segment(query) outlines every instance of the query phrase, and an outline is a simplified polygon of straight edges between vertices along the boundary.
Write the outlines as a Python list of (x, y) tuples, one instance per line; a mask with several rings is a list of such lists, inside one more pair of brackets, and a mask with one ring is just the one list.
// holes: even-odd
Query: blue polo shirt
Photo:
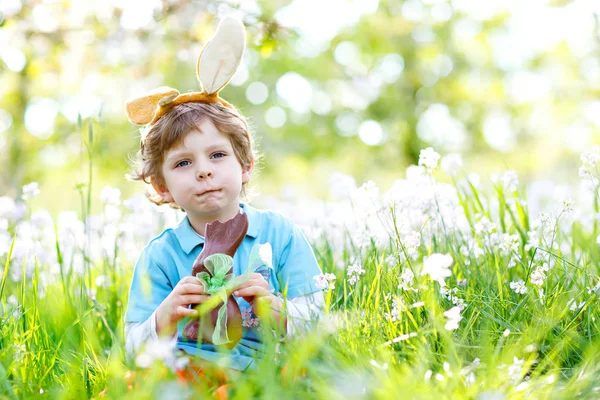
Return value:
[[(270, 211), (259, 210), (245, 204), (239, 204), (248, 217), (248, 231), (233, 258), (233, 272), (236, 277), (246, 270), (251, 249), (255, 243), (263, 244), (269, 242), (273, 251), (273, 270), (267, 280), (274, 293), (281, 292), (292, 298), (320, 291), (316, 286), (313, 277), (321, 272), (312, 249), (301, 231), (287, 218), (280, 214)], [(191, 275), (192, 267), (203, 247), (204, 237), (195, 232), (186, 216), (176, 227), (167, 229), (154, 239), (144, 248), (137, 261), (133, 275), (125, 318), (125, 322), (143, 322), (147, 320), (182, 278)], [(178, 324), (178, 340), (177, 347), (188, 353), (235, 369), (242, 370), (252, 366), (255, 358), (262, 358), (262, 345), (259, 331), (261, 325), (253, 326), (256, 320), (250, 319), (244, 328), (242, 338), (236, 347), (225, 354), (216, 350), (215, 346), (205, 343), (198, 343), (181, 335), (185, 320)], [(243, 314), (248, 315), (251, 309), (249, 304), (243, 299), (234, 296)]]

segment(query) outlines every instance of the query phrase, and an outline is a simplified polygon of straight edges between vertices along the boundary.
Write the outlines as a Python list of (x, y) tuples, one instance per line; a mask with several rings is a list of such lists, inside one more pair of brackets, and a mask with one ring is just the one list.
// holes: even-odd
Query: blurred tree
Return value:
[(213, 33), (219, 18), (229, 13), (240, 16), (248, 28), (248, 46), (243, 65), (222, 95), (250, 118), (266, 158), (259, 185), (264, 194), (277, 194), (284, 183), (297, 184), (296, 194), (326, 197), (329, 174), (337, 170), (353, 175), (359, 182), (371, 179), (383, 185), (403, 176), (405, 166), (417, 162), (420, 149), (431, 145), (441, 152), (458, 152), (481, 174), (506, 166), (534, 177), (558, 173), (577, 162), (577, 153), (596, 141), (600, 125), (600, 75), (598, 6), (585, 1), (556, 1), (549, 4), (511, 5), (498, 2), (427, 0), (236, 1), (166, 0), (112, 2), (3, 0), (0, 5), (0, 138), (0, 192), (16, 196), (24, 183), (35, 181), (55, 198), (46, 205), (54, 210), (78, 204), (72, 188), (87, 177), (83, 136), (87, 129), (77, 129), (77, 118), (98, 120), (94, 152), (99, 167), (95, 173), (96, 191), (104, 185), (119, 186), (126, 196), (142, 188), (124, 180), (128, 156), (137, 151), (137, 130), (126, 121), (122, 106), (128, 98), (165, 84), (183, 91), (198, 90), (194, 63), (204, 43)]

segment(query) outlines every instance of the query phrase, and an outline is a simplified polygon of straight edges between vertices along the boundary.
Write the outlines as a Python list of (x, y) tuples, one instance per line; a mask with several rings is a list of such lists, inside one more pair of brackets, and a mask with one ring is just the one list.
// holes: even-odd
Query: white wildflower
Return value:
[(384, 343), (383, 345), (388, 345), (393, 343), (397, 343), (403, 341), (405, 341), (413, 337), (416, 337), (418, 333), (414, 332), (409, 332), (411, 333), (403, 334), (395, 338)]
[(355, 179), (351, 176), (339, 172), (335, 172), (330, 176), (329, 183), (329, 190), (334, 200), (344, 200), (349, 198), (357, 189), (356, 183)]
[(8, 231), (9, 223), (8, 219), (0, 217), (0, 231)]
[(540, 238), (539, 233), (536, 229), (535, 231), (527, 231), (528, 241), (524, 247), (525, 251), (528, 251), (535, 247), (539, 245)]
[(590, 294), (594, 293), (595, 292), (600, 292), (600, 280), (595, 286), (591, 287), (587, 287), (587, 293)]
[(99, 275), (95, 280), (96, 287), (103, 288), (108, 288), (110, 285), (110, 280), (108, 276), (104, 275)]
[(456, 306), (448, 310), (443, 313), (447, 320), (445, 327), (446, 330), (452, 331), (457, 329), (460, 321), (463, 317), (460, 315), (461, 311), (461, 307)]
[(465, 378), (465, 383), (467, 386), (468, 387), (472, 386), (476, 381), (476, 378), (474, 372), (470, 371)]
[(527, 289), (525, 286), (525, 282), (522, 280), (518, 280), (520, 281), (514, 281), (509, 284), (510, 288), (516, 293), (521, 294), (525, 294), (527, 293)]
[(536, 268), (532, 273), (530, 277), (530, 280), (533, 284), (537, 286), (541, 286), (543, 285), (546, 278), (545, 274), (541, 268)]
[(598, 180), (592, 173), (597, 172), (598, 168), (598, 164), (600, 160), (600, 146), (593, 146), (591, 149), (581, 154), (580, 158), (582, 165), (579, 170), (579, 176), (583, 178), (592, 180), (595, 185)]
[(319, 289), (329, 289), (333, 290), (335, 287), (335, 281), (336, 277), (334, 274), (330, 273), (324, 273), (326, 274), (321, 273), (321, 274), (316, 275), (312, 278), (317, 282), (315, 282), (315, 286)]
[(419, 160), (418, 162), (419, 166), (424, 166), (430, 174), (437, 166), (440, 159), (440, 156), (433, 148), (429, 147), (420, 151)]
[(405, 306), (401, 298), (396, 298), (392, 300), (392, 307), (391, 314), (385, 313), (386, 317), (391, 319), (393, 322), (401, 320), (400, 319), (400, 314), (401, 308), (405, 308)]
[(563, 201), (563, 212), (568, 214), (572, 212), (574, 208), (574, 200), (571, 198), (565, 198)]
[(515, 386), (515, 391), (521, 391), (525, 390), (529, 387), (529, 383), (527, 382), (522, 382)]
[(24, 185), (22, 189), (22, 194), (21, 198), (24, 200), (27, 200), (38, 195), (40, 192), (39, 187), (37, 182), (31, 182), (31, 183)]
[(555, 223), (555, 219), (550, 215), (546, 213), (542, 212), (539, 215), (538, 220), (539, 218), (539, 224), (544, 227), (553, 227)]
[(443, 157), (441, 161), (441, 167), (443, 171), (452, 176), (456, 176), (458, 172), (463, 166), (463, 162), (462, 157), (458, 154), (452, 153)]
[(411, 254), (417, 251), (421, 243), (421, 235), (419, 232), (413, 231), (411, 233), (407, 235), (403, 238), (402, 242), (405, 247), (407, 252)]
[(388, 363), (384, 363), (380, 365), (376, 360), (371, 359), (370, 362), (370, 364), (379, 369), (384, 370), (388, 369)]
[(405, 290), (418, 291), (413, 287), (412, 286), (412, 282), (414, 278), (414, 274), (410, 268), (405, 268), (400, 276), (401, 280), (400, 284), (398, 286), (399, 289)]
[(438, 281), (441, 286), (445, 286), (445, 282), (444, 279), (452, 275), (450, 268), (453, 262), (453, 257), (447, 254), (445, 255), (443, 254), (435, 253), (430, 256), (424, 258), (423, 264), (423, 268), (420, 275), (429, 275), (432, 280)]
[(431, 370), (427, 370), (425, 374), (424, 375), (424, 379), (425, 381), (429, 381), (430, 380), (433, 373), (433, 371)]
[(509, 380), (510, 380), (514, 383), (518, 382), (521, 379), (522, 375), (522, 370), (525, 359), (520, 359), (515, 356), (513, 359), (513, 364), (509, 366), (507, 371)]
[(136, 356), (135, 361), (137, 366), (141, 368), (149, 368), (157, 361), (161, 361), (169, 366), (173, 364), (175, 360), (175, 355), (176, 343), (169, 338), (160, 338), (157, 340), (149, 340), (146, 344), (143, 351)]
[(390, 266), (394, 266), (396, 265), (398, 261), (396, 257), (397, 256), (392, 255), (388, 255), (385, 260), (386, 264), (387, 264)]
[(111, 187), (106, 185), (100, 192), (100, 199), (103, 204), (108, 204), (116, 206), (120, 205), (121, 201), (120, 199), (121, 195), (120, 189)]
[(475, 230), (478, 235), (488, 235), (492, 233), (495, 229), (496, 225), (492, 222), (485, 216), (478, 215), (479, 219), (478, 220), (475, 224), (474, 226)]
[(505, 255), (510, 254), (519, 250), (519, 246), (520, 242), (518, 234), (512, 234), (504, 233), (502, 236), (502, 241), (499, 245), (500, 252)]
[(509, 170), (504, 172), (500, 178), (501, 182), (502, 182), (505, 193), (510, 194), (514, 193), (517, 189), (519, 181), (518, 182), (518, 177), (517, 173), (513, 170)]
[(580, 302), (579, 305), (574, 297), (573, 299), (569, 300), (568, 304), (567, 302), (567, 308), (568, 306), (571, 311), (575, 311), (581, 309), (585, 304), (585, 302)]
[(413, 165), (411, 165), (406, 168), (406, 180), (410, 182), (419, 182), (423, 181), (426, 177), (427, 176), (427, 172), (425, 168), (421, 166)]
[(360, 276), (365, 274), (365, 270), (359, 265), (355, 264), (347, 267), (347, 271), (348, 281), (350, 285), (354, 285), (360, 280)]

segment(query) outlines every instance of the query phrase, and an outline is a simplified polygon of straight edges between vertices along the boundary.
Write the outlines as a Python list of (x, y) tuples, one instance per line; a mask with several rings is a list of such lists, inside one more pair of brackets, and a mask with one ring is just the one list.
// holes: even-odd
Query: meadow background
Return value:
[[(50, 397), (55, 398), (187, 398), (191, 395), (298, 398), (552, 398), (597, 397), (600, 354), (598, 338), (598, 244), (600, 135), (600, 6), (594, 1), (357, 0), (295, 1), (42, 1), (0, 0), (0, 251), (1, 279), (0, 394), (4, 398)], [(237, 15), (247, 24), (247, 48), (241, 68), (221, 95), (249, 117), (265, 161), (254, 180), (254, 206), (273, 208), (293, 218), (311, 241), (324, 274), (316, 278), (328, 297), (326, 315), (309, 333), (284, 345), (267, 338), (266, 362), (224, 389), (218, 371), (195, 385), (185, 385), (171, 369), (179, 360), (160, 342), (133, 360), (124, 356), (122, 320), (132, 268), (142, 247), (153, 237), (182, 218), (176, 211), (152, 206), (143, 196), (144, 186), (123, 178), (139, 143), (139, 132), (125, 119), (124, 101), (164, 84), (187, 92), (200, 88), (194, 74), (197, 55), (223, 15)]]

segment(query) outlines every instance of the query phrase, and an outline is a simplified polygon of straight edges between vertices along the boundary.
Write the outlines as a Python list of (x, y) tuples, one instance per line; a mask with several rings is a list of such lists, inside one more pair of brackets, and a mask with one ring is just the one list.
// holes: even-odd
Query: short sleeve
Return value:
[(142, 322), (146, 321), (168, 295), (172, 292), (172, 287), (168, 278), (164, 271), (153, 261), (149, 254), (148, 247), (141, 254), (135, 266), (129, 293), (129, 297), (127, 309), (125, 316), (125, 322)]
[(321, 271), (312, 249), (303, 233), (297, 227), (292, 226), (290, 237), (283, 249), (279, 260), (277, 277), (280, 285), (280, 291), (289, 298), (301, 296), (320, 291), (316, 286), (314, 276), (319, 275)]

